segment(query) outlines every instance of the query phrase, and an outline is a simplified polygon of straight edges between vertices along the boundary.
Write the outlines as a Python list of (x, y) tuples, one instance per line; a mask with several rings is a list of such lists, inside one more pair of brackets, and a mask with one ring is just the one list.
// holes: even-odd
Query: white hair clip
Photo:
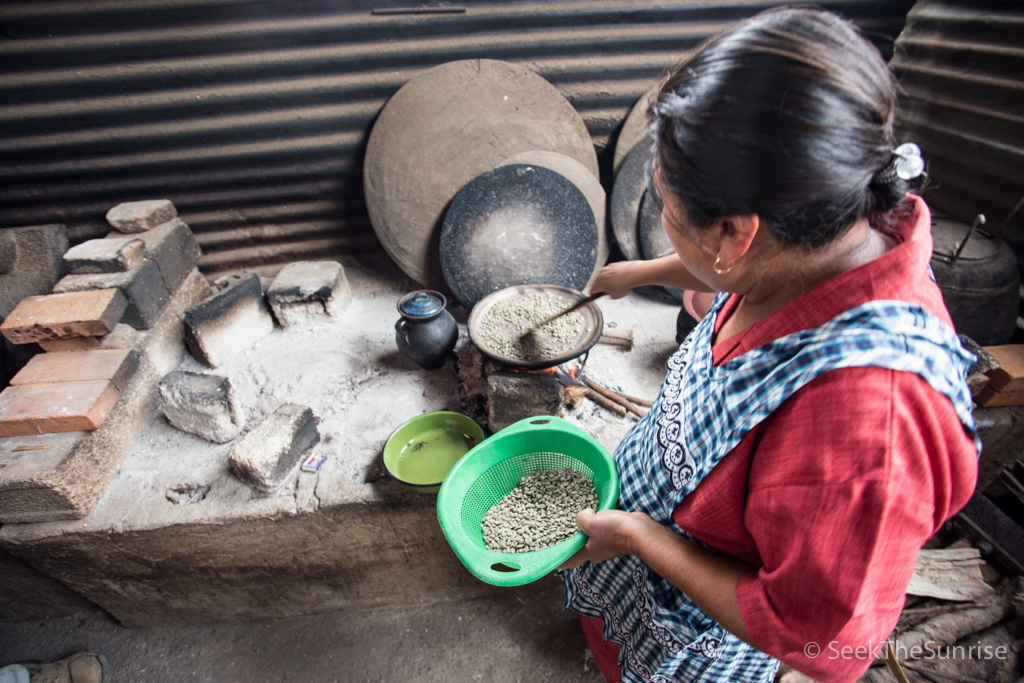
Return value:
[(925, 164), (921, 156), (921, 150), (914, 142), (907, 142), (898, 146), (893, 152), (895, 169), (896, 176), (903, 180), (908, 181), (913, 180), (921, 176), (924, 171)]

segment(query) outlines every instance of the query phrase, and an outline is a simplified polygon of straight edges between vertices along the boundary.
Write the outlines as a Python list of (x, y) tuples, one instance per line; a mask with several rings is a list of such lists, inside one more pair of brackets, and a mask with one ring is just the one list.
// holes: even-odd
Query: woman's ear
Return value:
[(717, 225), (720, 235), (720, 245), (718, 256), (721, 264), (725, 266), (733, 263), (748, 252), (760, 228), (760, 217), (756, 214), (727, 216), (719, 220)]

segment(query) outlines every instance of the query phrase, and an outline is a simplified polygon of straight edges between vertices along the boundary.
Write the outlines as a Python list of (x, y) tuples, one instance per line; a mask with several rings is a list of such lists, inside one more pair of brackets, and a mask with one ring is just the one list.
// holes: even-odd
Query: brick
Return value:
[(320, 437), (312, 410), (308, 407), (295, 404), (283, 404), (272, 414), (246, 434), (230, 451), (228, 458), (230, 468), (237, 477), (258, 490), (269, 493), (280, 487), (295, 475), (306, 452), (319, 442)]
[(170, 200), (164, 199), (121, 203), (110, 209), (105, 216), (111, 226), (123, 233), (138, 233), (146, 231), (168, 221), (177, 216), (177, 209)]
[(161, 311), (170, 298), (170, 293), (165, 286), (157, 264), (151, 259), (147, 259), (129, 271), (117, 273), (79, 274), (67, 275), (55, 285), (54, 292), (78, 292), (104, 288), (117, 288), (128, 302), (122, 320), (136, 329), (149, 329), (159, 317)]
[(109, 237), (102, 239), (95, 239), (84, 242), (69, 249), (63, 256), (64, 266), (70, 274), (88, 274), (124, 272), (138, 266), (147, 256), (146, 243), (136, 237)]
[(263, 295), (259, 278), (256, 274), (239, 273), (219, 281), (220, 288), (209, 297), (187, 310), (184, 317), (185, 344), (195, 359), (210, 367), (216, 367), (222, 364), (226, 359), (251, 346), (261, 337), (273, 331), (273, 320)]
[(86, 430), (93, 430), (99, 427), (118, 400), (119, 392), (113, 384), (107, 381), (86, 381), (10, 386), (0, 393), (0, 437)]
[(79, 351), (93, 349), (103, 348), (106, 341), (110, 335), (104, 335), (100, 336), (76, 337), (66, 339), (48, 340), (40, 340), (38, 343), (43, 350), (49, 352), (60, 352)]
[(1024, 391), (1002, 391), (995, 389), (990, 383), (974, 397), (974, 401), (978, 406), (991, 407), (1020, 406), (1024, 405)]
[(245, 421), (229, 379), (220, 375), (195, 373), (187, 371), (173, 371), (164, 376), (158, 387), (162, 411), (170, 424), (178, 429), (198, 436), (214, 443), (225, 443), (234, 439), (244, 426)]
[[(155, 326), (143, 332), (120, 323), (105, 339), (105, 343), (120, 343), (140, 354), (139, 368), (102, 424), (96, 430), (10, 437), (0, 440), (0, 525), (26, 524), (78, 519), (92, 514), (142, 433), (159, 409), (157, 385), (163, 376), (177, 367), (183, 358), (182, 318), (186, 309), (206, 297), (210, 291), (209, 281), (195, 269), (175, 294)], [(41, 444), (54, 447), (36, 450)], [(22, 452), (15, 452), (21, 448), (33, 448)]]
[(25, 344), (47, 339), (63, 339), (81, 336), (96, 336), (108, 334), (121, 319), (127, 308), (127, 302), (123, 294), (116, 288), (97, 288), (87, 291), (63, 292), (47, 295), (27, 297), (11, 312), (0, 326), (0, 332), (13, 344)]
[(40, 354), (32, 358), (24, 368), (12, 378), (11, 385), (21, 385), (64, 382), (74, 382), (104, 380), (112, 383), (119, 391), (123, 389), (138, 368), (139, 358), (137, 353), (130, 349), (91, 350)]
[(995, 390), (1002, 392), (1024, 392), (1024, 345), (1017, 345), (1008, 345), (983, 347), (983, 349), (993, 357), (998, 364), (998, 367), (985, 371), (989, 378), (989, 385)]
[(150, 260), (155, 261), (168, 292), (174, 293), (185, 278), (198, 263), (201, 252), (192, 232), (186, 223), (177, 217), (136, 236), (144, 242)]
[(341, 263), (333, 261), (302, 261), (288, 264), (281, 269), (268, 288), (266, 298), (279, 324), (283, 327), (306, 324), (338, 316), (343, 310), (350, 297), (350, 287)]

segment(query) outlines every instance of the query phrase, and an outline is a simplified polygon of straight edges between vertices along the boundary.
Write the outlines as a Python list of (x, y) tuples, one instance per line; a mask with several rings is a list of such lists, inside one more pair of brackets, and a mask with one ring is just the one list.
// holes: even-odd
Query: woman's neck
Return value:
[(781, 247), (773, 240), (767, 240), (759, 246), (757, 258), (751, 258), (749, 263), (756, 263), (737, 292), (741, 297), (738, 305), (719, 330), (718, 339), (726, 339), (745, 330), (780, 310), (808, 290), (836, 276), (861, 266), (879, 257), (894, 246), (894, 242), (882, 233), (871, 228), (866, 220), (861, 220), (825, 248), (809, 250), (798, 247)]

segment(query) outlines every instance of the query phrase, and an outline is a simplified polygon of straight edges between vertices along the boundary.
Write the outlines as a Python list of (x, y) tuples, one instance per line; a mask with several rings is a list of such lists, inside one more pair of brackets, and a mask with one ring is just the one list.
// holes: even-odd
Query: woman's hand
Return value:
[(570, 569), (588, 561), (598, 563), (624, 555), (635, 555), (654, 571), (685, 593), (710, 616), (747, 643), (755, 645), (740, 613), (736, 593), (740, 578), (758, 570), (733, 557), (707, 549), (662, 525), (644, 513), (619, 510), (596, 511), (587, 509), (577, 514), (577, 525), (589, 537), (585, 546), (558, 569)]
[(605, 292), (614, 300), (624, 296), (637, 286), (638, 268), (638, 261), (619, 261), (607, 265), (602, 268), (590, 289), (591, 292)]
[(561, 569), (575, 567), (587, 561), (602, 562), (623, 555), (635, 554), (639, 535), (657, 530), (647, 525), (660, 526), (644, 513), (632, 513), (619, 510), (608, 510), (597, 512), (588, 508), (577, 514), (577, 525), (589, 537), (585, 546), (572, 557), (560, 566)]

